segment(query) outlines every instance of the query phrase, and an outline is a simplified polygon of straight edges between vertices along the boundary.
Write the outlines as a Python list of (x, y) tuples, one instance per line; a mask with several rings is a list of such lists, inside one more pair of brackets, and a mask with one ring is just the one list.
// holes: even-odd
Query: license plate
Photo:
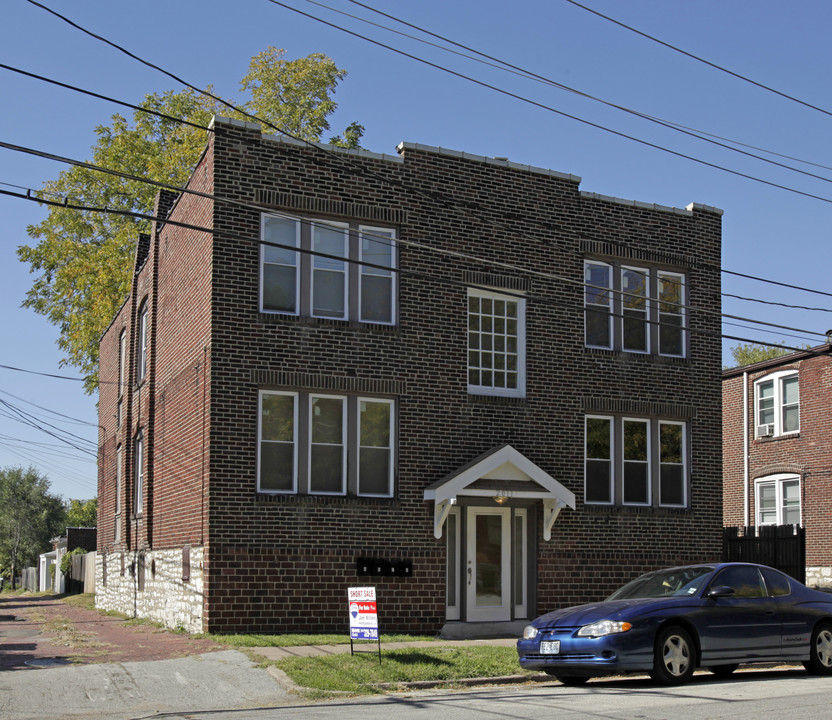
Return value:
[(540, 646), (540, 654), (559, 654), (560, 648), (560, 641), (541, 641)]

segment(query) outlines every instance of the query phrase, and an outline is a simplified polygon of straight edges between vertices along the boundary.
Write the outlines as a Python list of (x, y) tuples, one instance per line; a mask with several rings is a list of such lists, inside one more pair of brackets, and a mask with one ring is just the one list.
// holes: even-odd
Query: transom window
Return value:
[(686, 424), (676, 421), (606, 416), (587, 416), (585, 420), (585, 502), (589, 504), (682, 507), (687, 506), (687, 477)]
[(587, 347), (622, 350), (626, 352), (659, 354), (669, 356), (684, 357), (686, 353), (684, 326), (684, 290), (685, 276), (679, 273), (642, 267), (618, 266), (599, 261), (586, 260), (584, 265), (585, 343)]
[(474, 394), (499, 395), (521, 397), (525, 395), (525, 299), (482, 290), (468, 289), (468, 392)]
[(386, 399), (299, 392), (260, 391), (259, 415), (258, 491), (268, 493), (286, 493), (328, 495), (352, 495), (392, 497), (394, 488), (394, 402)]
[(264, 214), (262, 220), (260, 308), (262, 312), (359, 321), (371, 323), (395, 324), (396, 304), (396, 235), (394, 230), (333, 221), (293, 219)]
[(800, 429), (799, 404), (799, 380), (797, 371), (782, 371), (767, 376), (755, 382), (755, 423), (756, 427), (755, 436), (760, 437), (775, 436), (798, 433)]
[(790, 474), (780, 474), (755, 480), (756, 510), (756, 519), (757, 525), (767, 525), (771, 524), (780, 525), (799, 525), (801, 521), (801, 511), (800, 480), (798, 476)]

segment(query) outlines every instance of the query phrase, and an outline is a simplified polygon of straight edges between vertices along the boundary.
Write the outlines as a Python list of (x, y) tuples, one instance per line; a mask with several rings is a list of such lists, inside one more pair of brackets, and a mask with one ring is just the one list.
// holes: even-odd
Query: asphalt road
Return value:
[(204, 713), (192, 711), (164, 714), (165, 720), (256, 720), (275, 719), (310, 720), (356, 718), (363, 720), (417, 720), (439, 718), (446, 720), (600, 720), (631, 718), (641, 720), (758, 720), (769, 717), (779, 720), (821, 720), (832, 717), (832, 678), (812, 677), (797, 669), (741, 671), (729, 680), (718, 680), (706, 673), (696, 676), (691, 684), (675, 688), (661, 688), (643, 678), (630, 678), (591, 682), (583, 688), (569, 688), (556, 684), (448, 691), (427, 691), (389, 695), (384, 697), (309, 704), (290, 702), (257, 709)]

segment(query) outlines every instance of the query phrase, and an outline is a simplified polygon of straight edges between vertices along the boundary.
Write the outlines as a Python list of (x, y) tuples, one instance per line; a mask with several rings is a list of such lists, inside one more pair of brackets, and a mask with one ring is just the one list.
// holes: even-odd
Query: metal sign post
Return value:
[(375, 587), (361, 587), (359, 588), (348, 588), (348, 603), (350, 623), (350, 641), (351, 655), (355, 655), (354, 640), (376, 640), (379, 663), (381, 663), (380, 637), (378, 627), (378, 618)]

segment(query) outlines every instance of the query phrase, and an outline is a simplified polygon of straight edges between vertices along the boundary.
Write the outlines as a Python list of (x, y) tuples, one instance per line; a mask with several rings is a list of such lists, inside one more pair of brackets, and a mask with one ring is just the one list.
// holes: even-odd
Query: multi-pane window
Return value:
[(123, 478), (123, 450), (120, 444), (116, 451), (116, 473), (114, 495), (114, 542), (119, 542), (121, 538), (121, 498)]
[(776, 436), (800, 432), (799, 403), (799, 378), (796, 371), (782, 371), (765, 377), (755, 383), (755, 433), (757, 437)]
[(687, 465), (686, 426), (683, 422), (612, 416), (586, 416), (585, 421), (585, 503), (590, 504), (674, 507), (685, 507), (687, 503)]
[(596, 260), (585, 260), (584, 268), (585, 347), (609, 349), (638, 353), (657, 353), (661, 355), (681, 357), (686, 356), (684, 321), (684, 301), (685, 287), (683, 274), (648, 268), (617, 266)]
[(294, 219), (265, 214), (262, 218), (261, 272), (260, 308), (262, 312), (387, 324), (395, 324), (396, 272), (396, 235), (394, 230), (331, 221)]
[(148, 335), (148, 306), (146, 301), (141, 307), (139, 315), (138, 332), (137, 382), (141, 383), (147, 375), (148, 363), (148, 349), (147, 345)]
[(798, 476), (782, 474), (755, 480), (756, 500), (756, 519), (757, 525), (775, 524), (780, 525), (786, 524), (797, 525), (801, 524), (801, 511), (800, 480)]
[(143, 497), (145, 480), (146, 462), (143, 435), (140, 430), (134, 441), (134, 466), (135, 470), (134, 481), (134, 514), (137, 515), (141, 514), (143, 510)]
[(394, 467), (394, 402), (386, 399), (298, 392), (260, 391), (259, 429), (258, 491), (269, 493), (284, 493), (391, 497), (393, 493)]
[(525, 299), (480, 290), (468, 289), (468, 391), (473, 394), (501, 395), (522, 397), (525, 393)]
[(127, 337), (126, 330), (122, 330), (119, 337), (119, 356), (118, 361), (119, 365), (118, 374), (118, 388), (117, 411), (116, 418), (117, 424), (120, 428), (123, 418), (123, 398), (125, 386), (126, 362), (126, 349)]

